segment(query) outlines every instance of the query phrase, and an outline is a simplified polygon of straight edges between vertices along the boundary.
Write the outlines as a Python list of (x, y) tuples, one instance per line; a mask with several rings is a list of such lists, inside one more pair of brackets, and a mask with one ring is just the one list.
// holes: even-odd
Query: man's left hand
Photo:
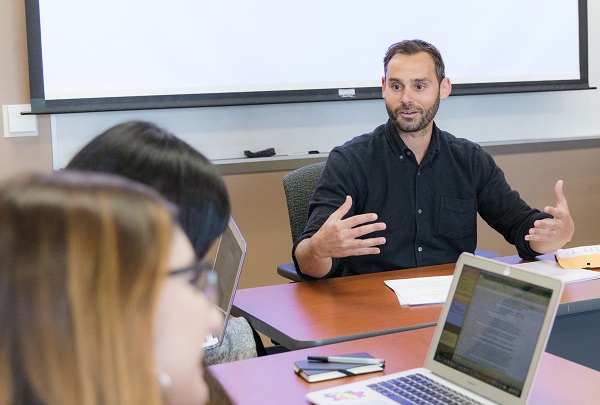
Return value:
[(525, 236), (525, 240), (529, 241), (531, 249), (541, 254), (553, 252), (563, 247), (566, 243), (570, 242), (574, 234), (575, 226), (570, 214), (566, 198), (563, 191), (563, 180), (558, 180), (555, 186), (556, 207), (546, 206), (543, 211), (554, 217), (534, 221), (534, 227), (529, 230), (529, 234)]

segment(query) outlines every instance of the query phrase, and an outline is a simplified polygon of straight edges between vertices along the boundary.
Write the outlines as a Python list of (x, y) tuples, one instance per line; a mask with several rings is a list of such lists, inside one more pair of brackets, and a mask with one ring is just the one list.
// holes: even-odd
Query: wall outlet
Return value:
[(2, 105), (3, 113), (4, 137), (21, 137), (38, 136), (37, 115), (23, 115), (22, 112), (30, 112), (32, 107), (28, 104), (24, 104), (20, 105)]

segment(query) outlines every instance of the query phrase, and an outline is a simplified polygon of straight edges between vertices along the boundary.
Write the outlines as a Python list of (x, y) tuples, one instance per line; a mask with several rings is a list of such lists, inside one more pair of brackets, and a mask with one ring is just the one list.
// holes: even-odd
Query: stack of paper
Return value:
[(392, 280), (386, 280), (385, 284), (395, 292), (401, 305), (417, 305), (441, 303), (445, 302), (449, 291), (453, 276), (434, 276), (430, 277), (426, 277)]
[[(391, 280), (386, 280), (385, 284), (395, 292), (401, 305), (418, 305), (444, 303), (447, 297), (449, 291), (453, 276), (435, 276), (431, 277), (426, 277)], [(578, 268), (579, 269), (564, 269), (556, 262), (549, 260), (540, 260), (531, 262), (516, 264), (512, 265), (529, 271), (559, 279), (566, 283), (596, 279), (600, 278), (600, 271), (596, 271)]]

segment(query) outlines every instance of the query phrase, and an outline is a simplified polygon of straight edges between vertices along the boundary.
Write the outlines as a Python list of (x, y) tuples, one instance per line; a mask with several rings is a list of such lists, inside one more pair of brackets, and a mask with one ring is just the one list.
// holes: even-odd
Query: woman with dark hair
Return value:
[(163, 196), (178, 205), (180, 212), (180, 223), (194, 246), (198, 257), (203, 257), (212, 243), (225, 229), (231, 210), (227, 189), (215, 166), (202, 154), (180, 139), (152, 123), (140, 121), (131, 121), (114, 126), (92, 140), (72, 158), (65, 169), (70, 169), (117, 174), (150, 186), (159, 191)]
[[(141, 121), (130, 121), (112, 127), (92, 140), (77, 153), (65, 168), (69, 170), (91, 171), (117, 174), (153, 187), (166, 198), (178, 206), (180, 224), (192, 243), (198, 257), (203, 258), (216, 238), (222, 233), (227, 225), (231, 208), (225, 183), (214, 166), (205, 156), (177, 137), (152, 123)], [(254, 357), (265, 354), (261, 339), (244, 318), (233, 318), (228, 323), (223, 343), (217, 347), (206, 351), (207, 364), (214, 364)]]

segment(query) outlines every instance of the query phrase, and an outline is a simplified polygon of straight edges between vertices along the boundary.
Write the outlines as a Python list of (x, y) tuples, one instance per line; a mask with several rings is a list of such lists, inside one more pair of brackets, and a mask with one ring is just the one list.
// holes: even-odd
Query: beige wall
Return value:
[[(503, 168), (510, 183), (530, 204), (539, 208), (554, 203), (553, 187), (556, 180), (562, 178), (565, 182), (565, 189), (577, 229), (571, 246), (600, 243), (600, 214), (596, 211), (600, 197), (600, 148), (594, 147), (586, 149), (573, 149), (553, 151), (534, 151), (495, 155), (498, 164)], [(282, 183), (283, 171), (264, 173), (229, 175), (225, 176), (232, 200), (234, 215), (249, 244), (248, 257), (240, 285), (246, 287), (287, 282), (276, 274), (277, 264), (290, 261), (291, 239)], [(24, 11), (24, 1), (0, 0), (0, 101), (1, 105), (29, 103), (29, 98)], [(52, 158), (49, 117), (41, 115), (38, 119), (40, 136), (31, 138), (0, 138), (0, 179), (24, 170), (52, 170)], [(514, 249), (484, 224), (480, 224), (480, 247), (507, 255), (514, 254)]]
[[(25, 21), (24, 1), (6, 0), (0, 0), (0, 105), (29, 104), (29, 89)], [(52, 156), (49, 117), (45, 116), (38, 117), (39, 136), (35, 137), (13, 138), (4, 138), (3, 133), (0, 133), (0, 179), (23, 170), (51, 170), (52, 164)]]

